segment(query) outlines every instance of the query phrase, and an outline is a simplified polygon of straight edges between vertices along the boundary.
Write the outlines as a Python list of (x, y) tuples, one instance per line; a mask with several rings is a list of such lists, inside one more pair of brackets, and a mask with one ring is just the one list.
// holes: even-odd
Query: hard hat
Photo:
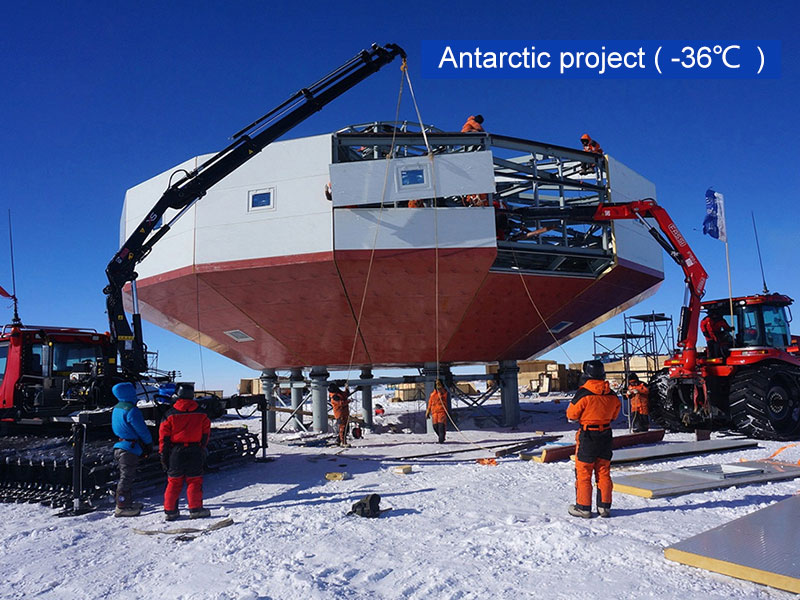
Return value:
[(194, 385), (195, 384), (191, 383), (182, 382), (177, 384), (175, 392), (175, 396), (180, 399), (194, 399)]
[(639, 378), (637, 374), (635, 373), (630, 373), (628, 379), (630, 381), (639, 381)]
[(584, 133), (581, 137), (580, 139), (582, 140), (591, 141), (591, 137), (586, 133)]
[(484, 117), (481, 115), (479, 114), (475, 116), (474, 119), (477, 123), (482, 124), (484, 121)]
[(604, 366), (602, 362), (598, 360), (592, 360), (583, 362), (583, 373), (590, 379), (605, 379), (605, 373)]

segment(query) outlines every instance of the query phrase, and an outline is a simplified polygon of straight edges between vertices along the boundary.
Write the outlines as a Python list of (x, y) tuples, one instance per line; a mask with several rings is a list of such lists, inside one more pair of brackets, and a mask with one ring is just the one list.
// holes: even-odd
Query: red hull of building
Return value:
[[(556, 333), (560, 340), (659, 285), (663, 274), (622, 260), (599, 279), (572, 277), (488, 272), (497, 255), (494, 248), (362, 251), (340, 251), (196, 266), (141, 280), (138, 285), (141, 312), (147, 320), (193, 340), (199, 331), (203, 345), (253, 368), (367, 365), (412, 365), (439, 360), (448, 363), (485, 362), (528, 358), (555, 344), (549, 329), (564, 321), (572, 323)], [(224, 332), (240, 329), (254, 340), (237, 343)]]

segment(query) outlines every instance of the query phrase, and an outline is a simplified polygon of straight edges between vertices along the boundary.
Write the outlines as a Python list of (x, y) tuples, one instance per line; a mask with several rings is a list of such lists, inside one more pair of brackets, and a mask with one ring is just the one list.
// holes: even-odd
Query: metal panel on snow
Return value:
[(657, 446), (626, 449), (613, 453), (612, 464), (618, 464), (668, 458), (687, 455), (726, 451), (757, 446), (758, 442), (746, 439), (734, 439), (732, 440), (708, 440), (692, 442), (677, 442), (664, 444)]
[(442, 155), (339, 163), (330, 165), (330, 176), (334, 207), (362, 205), (473, 194), (491, 193), (495, 191), (494, 169), (491, 151), (481, 151)]
[(795, 496), (668, 547), (664, 552), (666, 558), (677, 562), (800, 594), (800, 538), (792, 525), (800, 520), (800, 497)]
[[(704, 472), (698, 471), (696, 467), (690, 469), (682, 468), (667, 471), (644, 473), (615, 478), (613, 491), (649, 498), (656, 498), (747, 484), (759, 483), (800, 477), (800, 467), (795, 465), (770, 461), (745, 461), (732, 466), (754, 470), (750, 473), (739, 471), (735, 473), (729, 468), (729, 476), (710, 476), (711, 471)], [(705, 465), (709, 467), (720, 465)]]

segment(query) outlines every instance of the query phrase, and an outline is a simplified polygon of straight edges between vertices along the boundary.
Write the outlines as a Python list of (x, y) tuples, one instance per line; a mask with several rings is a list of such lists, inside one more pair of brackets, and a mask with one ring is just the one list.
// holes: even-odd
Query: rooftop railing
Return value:
[(527, 215), (525, 209), (579, 205), (593, 205), (610, 201), (608, 166), (605, 156), (556, 145), (489, 133), (465, 133), (445, 132), (426, 125), (423, 134), (418, 125), (406, 122), (373, 122), (348, 127), (333, 135), (333, 162), (348, 162), (396, 157), (426, 156), (429, 145), (434, 155), (492, 150), (496, 193), (477, 197), (447, 197), (425, 202), (427, 206), (453, 206), (486, 205), (495, 207), (497, 232), (497, 257), (491, 271), (551, 274), (556, 273), (573, 276), (596, 277), (614, 261), (611, 225), (573, 222), (567, 219), (539, 219)]

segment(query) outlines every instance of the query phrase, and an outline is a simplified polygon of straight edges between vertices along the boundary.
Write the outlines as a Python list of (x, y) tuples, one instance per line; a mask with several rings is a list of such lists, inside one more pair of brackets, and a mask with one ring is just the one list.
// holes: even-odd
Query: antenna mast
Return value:
[(18, 302), (16, 294), (15, 269), (14, 262), (13, 240), (12, 236), (11, 217), (11, 210), (8, 208), (9, 237), (10, 247), (10, 254), (12, 278), (12, 291), (11, 298), (13, 302), (13, 314), (12, 325), (17, 326), (21, 326), (22, 324), (18, 314)]
[(769, 292), (765, 278), (762, 259), (756, 225), (753, 211), (751, 211), (751, 217), (753, 225), (758, 256), (761, 273), (762, 274), (763, 292), (765, 294)]

